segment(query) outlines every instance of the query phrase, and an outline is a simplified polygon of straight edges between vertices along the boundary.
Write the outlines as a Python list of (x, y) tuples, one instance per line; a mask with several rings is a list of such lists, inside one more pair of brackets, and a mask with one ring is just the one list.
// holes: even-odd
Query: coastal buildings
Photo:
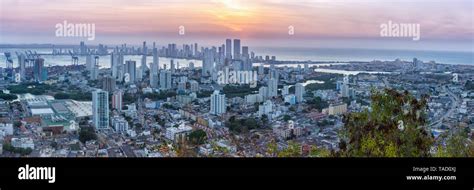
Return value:
[(246, 95), (245, 98), (245, 102), (250, 104), (263, 102), (263, 98), (262, 95), (258, 94), (248, 94), (250, 95)]
[(274, 126), (272, 129), (273, 133), (278, 137), (282, 139), (288, 139), (300, 137), (303, 135), (304, 135), (304, 129), (301, 127), (297, 127), (293, 126), (295, 125), (293, 121), (289, 120), (291, 121), (288, 121), (288, 124), (278, 125), (280, 126)]
[(136, 62), (131, 60), (129, 60), (125, 62), (125, 79), (124, 79), (126, 83), (135, 83), (136, 79)]
[(273, 103), (269, 100), (266, 101), (262, 104), (264, 105), (259, 105), (258, 112), (258, 114), (259, 116), (266, 115), (268, 116), (273, 110)]
[(216, 115), (220, 115), (226, 112), (226, 99), (224, 94), (220, 94), (216, 89), (210, 97), (210, 113)]
[(328, 114), (331, 115), (338, 115), (343, 114), (347, 112), (347, 104), (345, 103), (339, 103), (337, 104), (333, 104), (329, 105), (328, 110)]
[(263, 86), (259, 88), (259, 94), (263, 99), (267, 99), (269, 96), (269, 88), (265, 86)]
[(284, 102), (289, 104), (292, 105), (296, 104), (297, 100), (296, 102), (296, 96), (292, 94), (288, 94), (290, 95), (285, 95), (284, 98)]
[(123, 91), (121, 90), (117, 90), (113, 92), (112, 99), (112, 108), (118, 110), (118, 111), (122, 111), (123, 103)]
[(268, 97), (271, 97), (272, 98), (277, 96), (278, 94), (278, 79), (272, 78), (268, 80)]
[(215, 52), (213, 49), (205, 48), (203, 54), (204, 52), (203, 63), (201, 74), (203, 76), (211, 76), (212, 73), (213, 75), (214, 67), (214, 56)]
[(158, 50), (155, 46), (155, 43), (154, 45), (152, 54), (153, 56), (153, 61), (150, 66), (150, 86), (153, 88), (158, 88), (159, 86), (159, 82), (158, 84), (159, 78), (159, 63)]
[(24, 54), (20, 54), (18, 57), (18, 62), (20, 69), (20, 77), (21, 81), (25, 80), (26, 78), (26, 64), (25, 59), (26, 59)]
[(0, 141), (2, 141), (3, 140), (5, 136), (12, 135), (14, 134), (14, 130), (13, 125), (12, 123), (0, 123)]
[(199, 90), (199, 83), (197, 81), (193, 80), (192, 80), (189, 82), (190, 86), (190, 91), (193, 92), (198, 92)]
[(92, 104), (93, 120), (93, 124), (95, 128), (99, 130), (103, 129), (107, 129), (109, 126), (109, 109), (108, 92), (106, 91), (101, 90), (97, 90), (92, 92)]
[(240, 59), (241, 57), (241, 48), (240, 39), (234, 39), (233, 44), (233, 59)]
[(20, 148), (27, 149), (27, 148), (34, 149), (35, 147), (33, 139), (29, 137), (17, 138), (16, 137), (11, 139), (11, 145), (16, 148)]
[(305, 88), (303, 84), (301, 83), (297, 83), (295, 86), (295, 90), (296, 102), (299, 103), (303, 102), (303, 96), (305, 92)]
[(90, 70), (90, 79), (93, 80), (97, 80), (99, 75), (99, 58), (100, 58), (99, 56), (95, 56), (91, 55), (93, 57), (92, 62), (92, 64)]
[(167, 90), (172, 88), (172, 72), (168, 70), (161, 70), (160, 73), (160, 81), (159, 79), (160, 85), (160, 90)]
[(116, 88), (116, 82), (115, 78), (110, 76), (105, 76), (107, 77), (102, 78), (102, 90), (106, 91), (110, 93), (112, 93)]
[[(111, 68), (101, 68), (98, 82), (88, 75), (90, 69), (82, 65), (76, 67), (64, 66), (47, 67), (52, 79), (39, 84), (22, 86), (29, 91), (40, 92), (41, 88), (46, 87), (45, 95), (34, 96), (30, 94), (18, 95), (18, 101), (0, 100), (0, 121), (5, 123), (7, 127), (0, 126), (0, 139), (22, 138), (31, 134), (39, 134), (40, 138), (32, 138), (35, 146), (35, 151), (45, 155), (81, 155), (80, 150), (87, 149), (84, 154), (88, 156), (160, 156), (178, 156), (175, 145), (184, 142), (192, 131), (198, 130), (205, 139), (203, 145), (198, 145), (193, 153), (197, 156), (247, 156), (264, 155), (268, 143), (275, 141), (280, 149), (286, 147), (290, 140), (338, 151), (338, 130), (344, 125), (343, 114), (363, 111), (371, 106), (370, 92), (372, 88), (382, 90), (387, 86), (406, 89), (418, 97), (427, 92), (431, 93), (427, 115), (435, 138), (450, 131), (450, 126), (459, 125), (467, 128), (474, 129), (470, 122), (474, 117), (472, 113), (474, 103), (469, 99), (473, 93), (466, 81), (473, 80), (472, 71), (466, 66), (439, 65), (420, 62), (418, 67), (428, 71), (419, 74), (410, 70), (402, 74), (357, 74), (351, 71), (350, 81), (342, 75), (310, 69), (312, 61), (272, 61), (272, 56), (265, 62), (261, 55), (249, 51), (249, 46), (241, 46), (240, 54), (230, 39), (230, 45), (225, 44), (197, 49), (191, 44), (183, 44), (182, 48), (173, 43), (168, 47), (159, 48), (154, 46), (148, 55), (154, 59), (149, 65), (150, 76), (140, 81), (138, 77), (141, 68), (135, 68), (135, 61), (140, 61), (145, 53), (141, 47), (118, 46), (111, 51)], [(256, 88), (237, 83), (228, 86), (216, 84), (213, 75), (220, 69), (247, 69), (251, 62), (256, 63), (252, 70), (258, 72)], [(402, 72), (406, 70), (405, 61), (397, 59), (396, 63), (379, 61), (372, 63), (329, 64), (320, 68), (342, 71), (365, 70)], [(94, 131), (105, 143), (94, 141), (78, 144), (78, 149), (73, 151), (68, 149), (71, 145), (75, 147), (78, 140), (76, 129), (92, 126), (99, 130)], [(68, 148), (47, 154), (50, 149), (48, 138), (56, 138)], [(0, 84), (4, 86), (3, 94), (15, 94), (15, 85), (22, 85), (4, 79)], [(34, 59), (25, 70), (26, 74), (34, 73)], [(21, 127), (10, 127), (13, 123), (10, 118), (23, 122)], [(166, 69), (159, 69), (159, 58), (166, 63)], [(255, 145), (242, 139), (255, 138)], [(24, 80), (30, 82), (35, 80), (32, 74)], [(458, 74), (458, 81), (453, 83), (453, 73)], [(88, 55), (99, 51), (91, 47)], [(127, 71), (128, 82), (122, 80), (124, 75)], [(203, 67), (208, 71), (205, 77), (201, 71)], [(91, 65), (95, 56), (89, 56)], [(227, 59), (227, 49), (232, 59)], [(124, 55), (129, 61), (124, 64)], [(412, 64), (410, 59), (406, 64)]]
[(126, 133), (129, 129), (129, 125), (127, 121), (122, 117), (118, 116), (113, 116), (115, 117), (111, 118), (111, 124), (114, 130), (119, 133)]
[(285, 96), (289, 94), (289, 88), (291, 88), (287, 85), (284, 85), (282, 90), (282, 94), (280, 95)]
[(34, 80), (37, 82), (42, 82), (46, 80), (47, 80), (47, 70), (44, 66), (44, 59), (42, 58), (36, 58), (34, 62), (34, 66), (33, 70)]
[(192, 128), (191, 127), (184, 124), (182, 124), (177, 127), (172, 127), (166, 128), (165, 137), (170, 140), (177, 143), (177, 142), (181, 142), (186, 139), (188, 135), (192, 130)]
[(225, 55), (226, 59), (230, 60), (231, 58), (232, 60), (232, 40), (230, 39), (226, 39), (225, 48)]

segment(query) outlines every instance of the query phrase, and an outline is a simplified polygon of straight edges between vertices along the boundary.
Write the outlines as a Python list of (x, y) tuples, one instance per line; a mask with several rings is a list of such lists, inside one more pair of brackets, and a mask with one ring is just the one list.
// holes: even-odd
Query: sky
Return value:
[[(275, 46), (341, 48), (411, 49), (426, 50), (474, 51), (474, 0), (290, 0), (132, 0), (0, 0), (0, 44), (24, 44), (35, 43), (78, 44), (82, 39), (88, 44), (139, 44), (143, 41), (155, 41), (159, 44), (174, 43), (197, 43), (209, 45), (221, 45), (226, 38), (241, 38), (244, 45), (259, 46)], [(412, 23), (420, 25), (420, 41), (414, 41), (410, 38), (381, 38), (380, 33), (380, 25), (389, 21), (396, 23)], [(80, 37), (55, 37), (56, 25), (65, 21), (76, 24), (81, 23), (95, 24), (95, 39), (91, 41)], [(185, 35), (179, 35), (179, 26), (184, 26)], [(289, 26), (294, 27), (294, 35), (289, 35)]]

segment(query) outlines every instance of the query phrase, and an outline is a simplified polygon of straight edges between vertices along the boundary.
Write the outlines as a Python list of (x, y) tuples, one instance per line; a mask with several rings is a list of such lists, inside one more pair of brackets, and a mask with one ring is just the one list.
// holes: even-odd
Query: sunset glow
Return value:
[[(97, 27), (97, 42), (110, 42), (117, 38), (126, 39), (150, 39), (154, 38), (165, 39), (176, 37), (178, 26), (185, 26), (187, 38), (206, 38), (239, 37), (247, 39), (273, 40), (278, 39), (308, 40), (329, 39), (373, 39), (379, 37), (379, 24), (389, 21), (420, 23), (424, 40), (452, 40), (462, 42), (468, 40), (472, 42), (473, 30), (472, 3), (468, 0), (456, 0), (456, 4), (449, 1), (429, 1), (425, 0), (409, 1), (354, 1), (344, 0), (334, 1), (312, 0), (306, 1), (252, 0), (207, 0), (173, 1), (147, 0), (131, 1), (113, 0), (96, 1), (86, 0), (80, 1), (66, 0), (62, 1), (40, 0), (1, 0), (0, 13), (0, 43), (13, 43), (25, 40), (41, 43), (48, 42), (54, 39), (54, 24), (65, 21), (87, 23), (95, 23)], [(294, 26), (296, 32), (294, 36), (288, 36), (288, 26)], [(390, 4), (395, 4), (398, 6), (386, 6)]]

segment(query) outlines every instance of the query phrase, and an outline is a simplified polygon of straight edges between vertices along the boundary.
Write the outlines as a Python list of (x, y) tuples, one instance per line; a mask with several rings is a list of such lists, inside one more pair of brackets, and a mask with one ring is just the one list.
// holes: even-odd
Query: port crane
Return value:
[(77, 66), (78, 64), (78, 56), (77, 56), (70, 50), (68, 51), (72, 59), (71, 60), (72, 65)]
[(13, 61), (11, 55), (11, 53), (9, 52), (5, 52), (4, 54), (6, 58), (6, 68), (11, 69), (13, 68)]

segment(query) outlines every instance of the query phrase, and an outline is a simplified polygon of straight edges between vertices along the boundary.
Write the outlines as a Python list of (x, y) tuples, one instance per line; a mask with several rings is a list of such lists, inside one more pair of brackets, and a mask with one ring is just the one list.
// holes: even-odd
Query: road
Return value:
[(451, 101), (451, 106), (449, 110), (439, 119), (432, 122), (431, 122), (430, 126), (433, 127), (437, 128), (438, 127), (442, 124), (444, 120), (452, 115), (453, 111), (459, 107), (460, 102), (461, 102), (459, 97), (457, 96), (447, 88), (445, 87), (447, 86), (443, 86), (442, 89), (442, 91), (447, 93), (450, 97)]

